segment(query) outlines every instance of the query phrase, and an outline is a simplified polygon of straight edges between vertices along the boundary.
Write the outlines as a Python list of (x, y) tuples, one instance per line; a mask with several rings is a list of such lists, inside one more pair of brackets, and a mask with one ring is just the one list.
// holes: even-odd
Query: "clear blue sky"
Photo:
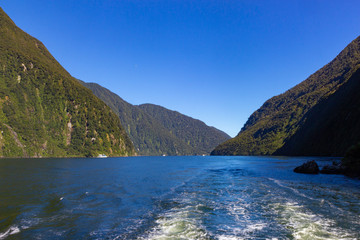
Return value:
[(157, 104), (201, 120), (226, 132), (232, 136), (237, 134), (249, 116), (269, 98), (283, 92), (304, 80), (311, 74), (333, 59), (343, 48), (360, 34), (360, 0), (197, 0), (75, 0), (3, 0), (1, 6), (20, 28), (42, 41), (58, 61), (75, 77), (88, 82), (96, 82), (111, 90), (127, 101), (133, 104), (152, 103)]

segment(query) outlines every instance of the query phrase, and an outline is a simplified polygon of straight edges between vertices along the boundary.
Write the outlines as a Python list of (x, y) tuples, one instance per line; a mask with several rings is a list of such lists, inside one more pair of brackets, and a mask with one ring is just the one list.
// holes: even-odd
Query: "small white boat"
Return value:
[(96, 157), (99, 158), (107, 158), (107, 155), (103, 154), (100, 154)]

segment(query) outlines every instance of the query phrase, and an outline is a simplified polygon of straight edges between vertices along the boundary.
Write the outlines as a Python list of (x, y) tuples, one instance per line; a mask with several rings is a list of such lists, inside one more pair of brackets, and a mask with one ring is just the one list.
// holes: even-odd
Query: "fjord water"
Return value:
[[(249, 157), (140, 157), (93, 159), (0, 159), (0, 239), (221, 239), (360, 239), (360, 181), (337, 175), (308, 175), (292, 173), (292, 169), (308, 159), (304, 158)], [(320, 165), (328, 164), (331, 159), (318, 158)]]

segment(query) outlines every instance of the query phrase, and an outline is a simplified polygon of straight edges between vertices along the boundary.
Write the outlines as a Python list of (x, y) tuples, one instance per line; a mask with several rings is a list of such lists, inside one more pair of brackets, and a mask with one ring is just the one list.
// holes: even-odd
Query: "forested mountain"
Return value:
[(122, 127), (118, 118), (104, 102), (99, 99), (88, 89), (83, 86), (66, 71), (53, 57), (41, 42), (19, 29), (0, 7), (0, 157), (49, 157), (72, 156), (94, 156), (101, 153), (112, 156), (136, 154), (131, 141)]
[(179, 113), (156, 105), (146, 104), (138, 106), (129, 104), (117, 95), (105, 88), (95, 83), (87, 83), (81, 82), (85, 86), (92, 90), (94, 94), (108, 104), (119, 117), (123, 126), (131, 138), (135, 147), (141, 155), (192, 155), (209, 154), (213, 148), (222, 142), (230, 138), (228, 135), (221, 131), (209, 126), (202, 122)]
[(360, 69), (356, 69), (358, 70), (333, 94), (328, 97), (323, 99), (306, 114), (303, 124), (293, 136), (287, 140), (283, 147), (276, 151), (274, 154), (279, 155), (315, 155), (338, 156), (343, 156), (346, 150), (352, 145), (360, 141)]
[(172, 111), (160, 106), (151, 104), (143, 104), (138, 106), (140, 108), (159, 122), (173, 135), (187, 144), (191, 146), (196, 149), (200, 153), (210, 153), (217, 144), (226, 140), (230, 138), (227, 134), (213, 127), (209, 127), (203, 122), (184, 115), (176, 111)]
[(360, 36), (353, 41), (333, 60), (301, 83), (282, 94), (274, 97), (265, 102), (261, 108), (254, 112), (236, 137), (216, 147), (212, 154), (217, 155), (308, 155), (335, 156), (343, 156), (348, 148), (360, 141), (360, 95), (360, 81), (359, 77), (360, 59)]

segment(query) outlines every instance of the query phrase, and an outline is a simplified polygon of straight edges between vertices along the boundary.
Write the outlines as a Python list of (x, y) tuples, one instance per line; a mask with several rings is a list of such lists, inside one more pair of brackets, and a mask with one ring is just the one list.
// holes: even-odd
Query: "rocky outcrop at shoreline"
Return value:
[(294, 169), (294, 172), (298, 173), (313, 174), (318, 174), (319, 172), (319, 168), (317, 163), (313, 160), (311, 161), (309, 161), (299, 166)]
[(345, 169), (341, 162), (337, 162), (333, 161), (332, 165), (325, 165), (320, 171), (320, 173), (325, 174), (343, 174), (345, 173)]
[(299, 166), (294, 169), (294, 172), (298, 173), (313, 174), (319, 174), (317, 173), (326, 174), (342, 174), (351, 177), (359, 177), (359, 174), (355, 174), (354, 169), (350, 168), (352, 167), (347, 167), (347, 166), (342, 159), (341, 163), (340, 161), (333, 161), (331, 165), (327, 165), (323, 166), (320, 170), (318, 165), (315, 160), (311, 160), (306, 162)]

